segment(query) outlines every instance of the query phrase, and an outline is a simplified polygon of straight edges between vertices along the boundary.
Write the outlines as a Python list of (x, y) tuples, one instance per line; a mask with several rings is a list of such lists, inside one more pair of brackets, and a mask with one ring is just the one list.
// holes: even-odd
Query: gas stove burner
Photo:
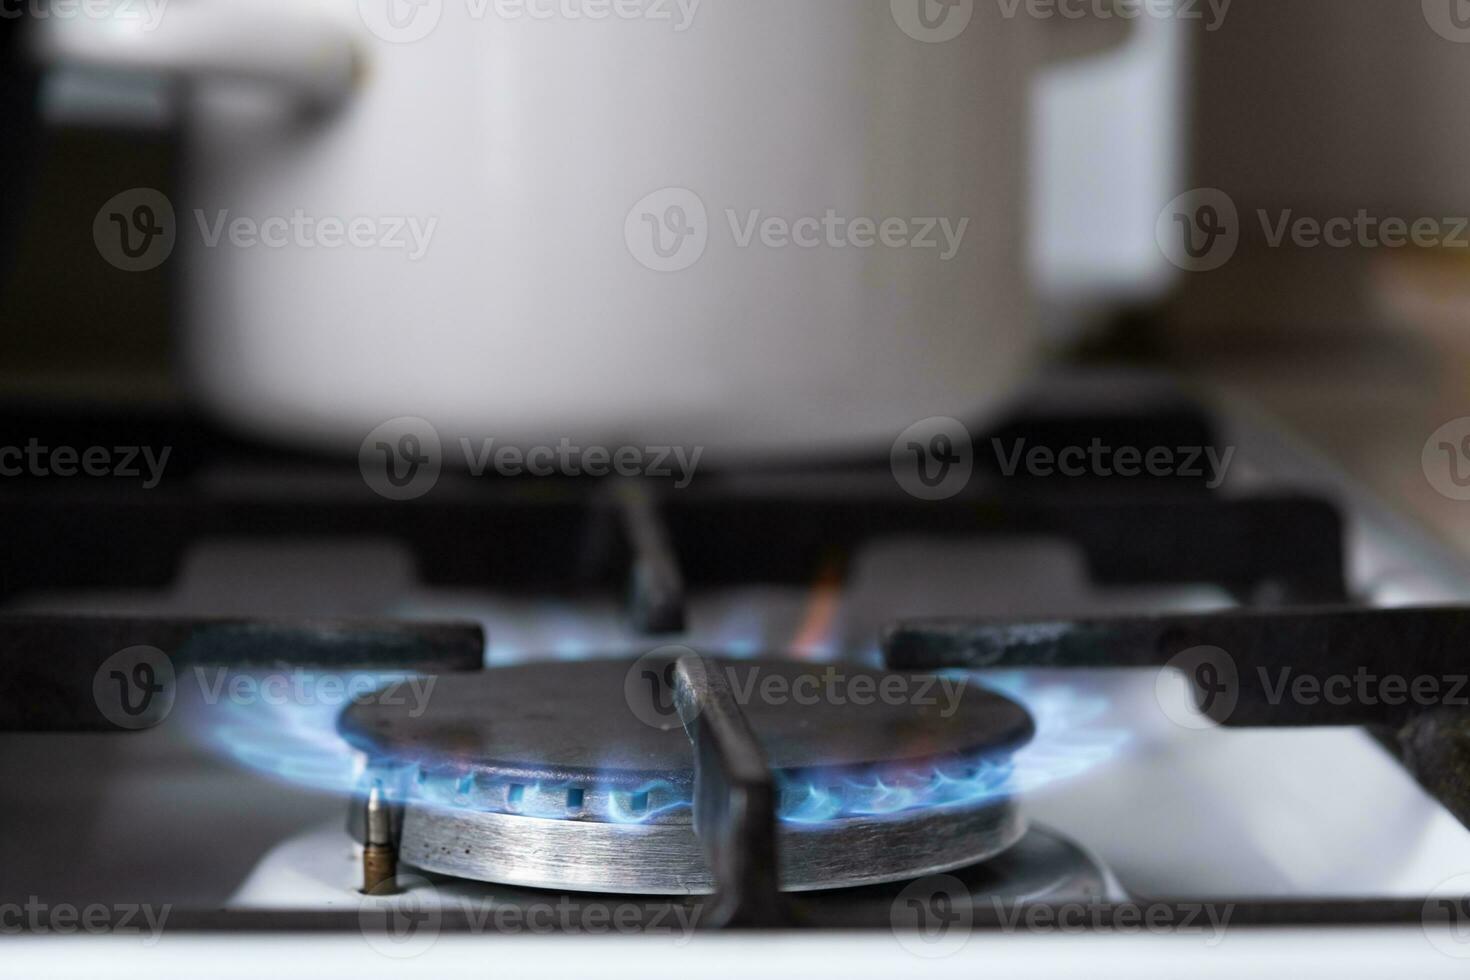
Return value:
[[(400, 851), (403, 861), (426, 870), (485, 881), (555, 889), (650, 894), (703, 893), (715, 887), (692, 820), (693, 757), (690, 744), (670, 704), (662, 664), (646, 659), (526, 664), (441, 682), (426, 707), (391, 688), (344, 711), (338, 725), (344, 737), (368, 756), (371, 775), (402, 803)], [(884, 883), (971, 865), (998, 855), (1020, 839), (1026, 829), (1008, 788), (1011, 755), (1033, 735), (1033, 722), (1023, 707), (969, 679), (778, 661), (711, 662), (726, 675), (766, 753), (779, 787), (781, 882), (786, 891), (815, 890)]]

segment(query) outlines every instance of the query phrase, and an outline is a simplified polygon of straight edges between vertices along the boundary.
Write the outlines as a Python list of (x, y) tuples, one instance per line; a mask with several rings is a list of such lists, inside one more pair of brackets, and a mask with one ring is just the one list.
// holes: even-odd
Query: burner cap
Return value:
[[(401, 682), (345, 710), (338, 728), (404, 801), (403, 859), (432, 871), (530, 886), (652, 893), (707, 891), (712, 884), (690, 821), (694, 754), (672, 706), (670, 657), (533, 664), (441, 678), (424, 705)], [(973, 864), (1010, 847), (1025, 829), (1006, 792), (1010, 755), (1030, 739), (1034, 728), (1025, 708), (963, 676), (903, 674), (839, 664), (710, 660), (711, 669), (722, 671), (766, 753), (780, 789), (782, 886), (798, 890), (875, 883)]]
[[(492, 669), (476, 675), (441, 677), (426, 706), (419, 706), (407, 691), (387, 690), (382, 696), (347, 708), (339, 724), (343, 736), (371, 756), (499, 778), (518, 778), (530, 782), (590, 780), (623, 788), (660, 780), (686, 784), (693, 776), (690, 746), (672, 704), (667, 660), (644, 658), (634, 663), (618, 660), (534, 664)], [(724, 671), (774, 770), (796, 770), (931, 765), (1009, 754), (1031, 739), (1034, 725), (1023, 707), (965, 677), (897, 673), (851, 666), (775, 661), (709, 661), (714, 669)]]

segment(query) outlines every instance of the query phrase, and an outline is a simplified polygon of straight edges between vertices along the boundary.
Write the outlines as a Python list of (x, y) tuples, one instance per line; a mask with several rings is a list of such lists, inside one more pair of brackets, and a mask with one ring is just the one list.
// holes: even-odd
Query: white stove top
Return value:
[[(1041, 716), (1040, 755), (1078, 745), (1100, 756), (1027, 792), (1024, 807), (1033, 820), (1081, 844), (1105, 866), (1117, 893), (1137, 899), (1417, 898), (1470, 869), (1470, 835), (1369, 736), (1358, 730), (1222, 730), (1175, 723), (1191, 710), (1182, 687), (1147, 671), (1009, 673), (988, 679), (1032, 706)], [(344, 798), (240, 763), (206, 734), (209, 708), (203, 724), (169, 725), (134, 735), (0, 735), (6, 834), (0, 837), (0, 903), (39, 894), (76, 903), (134, 900), (209, 908), (356, 908), (356, 851), (346, 832)], [(864, 554), (846, 590), (759, 588), (703, 595), (691, 602), (689, 635), (665, 639), (711, 652), (801, 651), (805, 656), (872, 658), (879, 626), (900, 614), (1047, 615), (1229, 608), (1229, 598), (1211, 588), (1097, 589), (1070, 548), (1052, 542), (964, 543), (917, 539), (890, 541)], [(647, 650), (651, 643), (628, 632), (616, 601), (572, 606), (424, 588), (415, 582), (408, 559), (390, 545), (215, 541), (196, 550), (176, 587), (162, 594), (33, 596), (23, 608), (101, 612), (471, 618), (487, 625), (490, 667), (542, 657), (565, 660)], [(1372, 975), (1393, 958), (1419, 976), (1460, 974), (1463, 964), (1441, 952), (1418, 927), (1356, 930), (1235, 930), (1190, 963), (1193, 976), (1228, 975), (1248, 961), (1306, 976)], [(925, 966), (935, 977), (1003, 967), (1009, 975), (1045, 975), (1062, 963), (1085, 963), (1091, 975), (1177, 975), (1178, 957), (1202, 950), (1201, 937), (1144, 934), (1131, 936), (976, 936), (961, 954)], [(812, 974), (892, 975), (915, 966), (891, 935), (836, 937), (707, 936), (658, 948), (656, 966), (709, 976), (810, 965)], [(1352, 565), (1357, 588), (1381, 604), (1404, 605), (1470, 598), (1470, 580), (1411, 533), (1361, 514), (1353, 522)], [(646, 947), (637, 939), (615, 949), (595, 940), (535, 940), (487, 952), (484, 937), (445, 936), (433, 946), (434, 962), (452, 968), (537, 967), (553, 942), (560, 969), (628, 976)], [(230, 937), (225, 958), (209, 961), (216, 976), (282, 964), (324, 975), (376, 975), (394, 968), (354, 936), (300, 936), (274, 939)], [(225, 948), (222, 938), (173, 937), (143, 958), (121, 938), (89, 939), (80, 948), (120, 976), (146, 962), (164, 972)], [(59, 938), (37, 937), (8, 945), (26, 966), (45, 963)], [(1062, 731), (1048, 731), (1045, 706), (1061, 704)]]

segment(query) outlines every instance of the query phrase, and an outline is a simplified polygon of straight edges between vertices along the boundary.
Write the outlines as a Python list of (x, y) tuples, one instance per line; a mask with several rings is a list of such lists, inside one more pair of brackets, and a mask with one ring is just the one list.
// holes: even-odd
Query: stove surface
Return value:
[[(423, 766), (418, 719), (373, 720), (340, 737), (343, 699), (278, 703), (262, 695), (283, 668), (266, 661), (243, 671), (187, 666), (169, 723), (131, 734), (0, 733), (0, 805), (9, 816), (0, 843), (0, 902), (141, 903), (170, 908), (191, 925), (173, 951), (189, 946), (194, 930), (318, 930), (354, 932), (363, 911), (359, 793), (410, 774), (428, 805), (395, 815), (403, 843), (400, 905), (441, 917), (440, 950), (464, 950), (461, 933), (488, 930), (485, 909), (553, 915), (556, 934), (584, 931), (587, 912), (626, 916), (642, 932), (669, 920), (681, 942), (713, 906), (702, 894), (716, 888), (689, 813), (696, 778), (677, 717), (647, 726), (630, 710), (618, 720), (637, 735), (604, 732), (590, 715), (564, 754), (534, 752), (535, 724), (561, 724), (561, 708), (538, 716), (537, 706), (592, 700), (578, 680), (600, 672), (592, 689), (624, 707), (629, 662), (670, 644), (748, 670), (775, 653), (787, 678), (832, 668), (879, 677), (883, 629), (897, 620), (956, 614), (1016, 621), (1143, 613), (1225, 612), (1270, 603), (1270, 589), (1225, 588), (1214, 574), (1156, 584), (1100, 572), (1096, 542), (1038, 529), (996, 536), (952, 535), (941, 523), (866, 539), (837, 575), (819, 567), (805, 582), (768, 575), (715, 575), (683, 595), (681, 628), (649, 636), (611, 589), (549, 596), (536, 589), (470, 587), (425, 574), (421, 556), (390, 535), (205, 533), (189, 544), (177, 576), (166, 587), (31, 589), (8, 599), (6, 613), (252, 616), (322, 619), (471, 620), (486, 630), (483, 673), (439, 678), (460, 713), (432, 731), (433, 765)], [(843, 859), (845, 888), (801, 895), (804, 928), (893, 931), (916, 886), (960, 889), (966, 901), (1001, 918), (1017, 903), (1205, 902), (1213, 909), (1311, 903), (1371, 922), (1385, 902), (1417, 903), (1470, 867), (1470, 834), (1377, 737), (1359, 728), (1218, 728), (1201, 714), (1182, 675), (1127, 667), (1105, 670), (981, 669), (958, 675), (1025, 713), (937, 728), (893, 755), (894, 741), (864, 728), (826, 745), (833, 727), (766, 744), (779, 774), (819, 803), (804, 810), (787, 795), (777, 807), (783, 839), (828, 834), (812, 854)], [(1348, 588), (1369, 608), (1470, 600), (1470, 574), (1419, 535), (1375, 509), (1269, 430), (1240, 425), (1239, 462), (1222, 501), (1281, 486), (1335, 499), (1346, 514)], [(968, 778), (947, 765), (970, 750), (1005, 748), (1002, 794), (963, 798), (962, 821), (947, 821), (943, 806), (900, 804), (880, 813), (851, 813), (852, 790), (833, 793), (825, 777), (793, 784), (793, 773), (926, 762), (951, 786)], [(622, 877), (545, 876), (547, 867), (651, 868), (629, 841), (674, 829), (679, 838), (669, 876), (655, 885)], [(1384, 947), (1431, 951), (1424, 976), (1444, 966), (1419, 924), (1405, 925), (1376, 926)], [(1219, 945), (1251, 955), (1290, 956), (1274, 939), (1242, 926)], [(909, 821), (914, 837), (841, 835), (843, 820), (893, 820)], [(487, 728), (475, 707), (500, 699), (527, 728)], [(506, 678), (541, 677), (545, 690), (521, 704)], [(591, 826), (609, 832), (589, 863), (581, 833)], [(369, 689), (406, 683), (401, 673), (368, 672)], [(1014, 964), (1058, 955), (1044, 935), (1031, 950)], [(367, 747), (394, 758), (387, 774), (369, 765)], [(215, 472), (200, 479), (241, 489), (240, 479)], [(1181, 935), (1139, 937), (1175, 949)], [(219, 695), (243, 679), (252, 696)], [(875, 946), (870, 966), (893, 963)], [(867, 790), (905, 788), (870, 779)], [(540, 812), (554, 797), (563, 813)], [(671, 522), (686, 536), (688, 514)], [(522, 875), (532, 853), (545, 860)]]

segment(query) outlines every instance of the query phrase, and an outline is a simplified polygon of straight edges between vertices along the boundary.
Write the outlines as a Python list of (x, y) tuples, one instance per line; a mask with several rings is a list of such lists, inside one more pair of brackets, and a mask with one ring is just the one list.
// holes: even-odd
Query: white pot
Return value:
[[(230, 418), (263, 432), (353, 447), (381, 422), (401, 415), (429, 418), (442, 435), (526, 445), (642, 443), (703, 446), (711, 457), (806, 453), (888, 442), (916, 419), (980, 414), (1023, 378), (1035, 352), (1022, 225), (1029, 76), (1048, 58), (1096, 49), (1123, 35), (1122, 18), (1039, 19), (992, 0), (278, 0), (172, 0), (157, 26), (122, 43), (76, 22), (48, 25), (50, 57), (282, 83), (268, 88), (206, 83), (192, 88), (187, 192), (175, 205), (192, 375), (207, 402)], [(327, 102), (342, 93), (332, 111), (302, 115), (300, 102)]]

